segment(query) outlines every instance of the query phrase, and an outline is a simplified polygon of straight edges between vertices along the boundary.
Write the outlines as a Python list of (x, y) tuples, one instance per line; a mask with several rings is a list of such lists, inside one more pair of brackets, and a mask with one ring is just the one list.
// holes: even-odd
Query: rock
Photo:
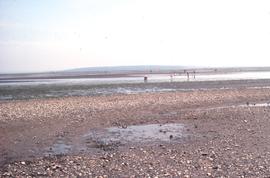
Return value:
[(3, 172), (3, 176), (9, 176), (13, 175), (9, 172), (5, 172), (4, 174)]
[(207, 156), (209, 154), (205, 152), (202, 152), (201, 155), (203, 156)]
[(218, 166), (214, 166), (211, 168), (217, 170), (219, 167)]

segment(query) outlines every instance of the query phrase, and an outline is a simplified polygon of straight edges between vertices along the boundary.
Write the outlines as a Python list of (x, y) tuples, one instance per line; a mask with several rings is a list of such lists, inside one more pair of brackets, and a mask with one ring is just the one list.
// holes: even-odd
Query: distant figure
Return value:
[(193, 73), (193, 77), (195, 80), (195, 76), (196, 72), (194, 69)]
[(189, 82), (189, 72), (187, 72), (187, 79)]
[(173, 74), (170, 74), (170, 81), (173, 82)]
[(146, 76), (144, 76), (144, 82), (146, 83), (148, 79), (148, 77)]

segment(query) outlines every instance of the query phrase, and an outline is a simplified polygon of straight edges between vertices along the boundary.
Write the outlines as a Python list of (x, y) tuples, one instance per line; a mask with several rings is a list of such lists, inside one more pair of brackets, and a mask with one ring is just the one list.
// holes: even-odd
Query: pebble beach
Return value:
[[(270, 100), (270, 89), (266, 87), (259, 87), (253, 88), (249, 86), (240, 88), (185, 91), (162, 92), (131, 94), (118, 94), (107, 96), (84, 96), (2, 101), (0, 103), (0, 177), (270, 177), (269, 165), (270, 157), (269, 137), (270, 117), (270, 108), (267, 104)], [(157, 135), (145, 138), (144, 135), (137, 136), (139, 132), (129, 133), (128, 137), (133, 139), (125, 139), (125, 135), (121, 137), (125, 130), (133, 127), (141, 129), (150, 125), (157, 127)], [(181, 124), (181, 129), (174, 131), (169, 126)], [(110, 128), (117, 129), (117, 137), (109, 132)], [(157, 137), (162, 137), (169, 139), (162, 140)]]

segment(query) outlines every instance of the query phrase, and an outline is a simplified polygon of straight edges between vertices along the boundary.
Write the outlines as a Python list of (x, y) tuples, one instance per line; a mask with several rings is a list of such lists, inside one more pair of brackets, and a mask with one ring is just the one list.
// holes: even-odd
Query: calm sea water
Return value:
[[(202, 81), (206, 81), (233, 80), (256, 79), (270, 79), (270, 72), (241, 72), (243, 73), (237, 72), (239, 73), (216, 74), (202, 75), (197, 75), (195, 76), (191, 73), (188, 80), (187, 75), (181, 75), (173, 76), (161, 74), (147, 75), (148, 79), (147, 82), (151, 83), (164, 82), (171, 82)], [(111, 84), (138, 83), (144, 83), (143, 76), (130, 77), (108, 78), (91, 78), (85, 79), (87, 78), (79, 79), (42, 79), (20, 80), (10, 80), (6, 81), (4, 80), (0, 81), (0, 86), (17, 85), (31, 85), (50, 84), (69, 85), (78, 84), (85, 85)]]

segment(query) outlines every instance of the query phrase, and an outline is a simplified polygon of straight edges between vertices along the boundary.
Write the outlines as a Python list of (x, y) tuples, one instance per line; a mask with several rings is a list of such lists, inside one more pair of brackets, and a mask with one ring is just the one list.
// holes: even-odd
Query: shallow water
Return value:
[(270, 107), (270, 102), (266, 103), (247, 103), (242, 105), (238, 105), (238, 107)]
[(248, 103), (244, 104), (232, 105), (219, 106), (213, 107), (206, 107), (194, 109), (186, 109), (189, 110), (203, 111), (212, 110), (224, 109), (231, 108), (243, 108), (258, 107), (270, 107), (270, 102), (266, 102), (268, 103)]
[(46, 149), (45, 155), (56, 155), (67, 154), (71, 151), (72, 147), (72, 145), (68, 144), (69, 143), (62, 141), (64, 140), (56, 140), (58, 141), (51, 146), (51, 147)]
[[(15, 85), (39, 85), (43, 84), (48, 85), (48, 84), (55, 85), (69, 85), (80, 84), (88, 85), (111, 84), (134, 83), (144, 83), (144, 75), (140, 76), (137, 76), (109, 78), (87, 78), (65, 79), (33, 79), (29, 80), (25, 79), (7, 80), (0, 80), (0, 86)], [(197, 75), (194, 77), (191, 73), (188, 80), (186, 74), (176, 75), (172, 77), (168, 74), (155, 74), (147, 75), (148, 79), (147, 83), (166, 82), (174, 82), (197, 81), (211, 81), (228, 80), (232, 80), (255, 79), (270, 79), (270, 72), (234, 72), (236, 73), (214, 74), (203, 74)]]
[(57, 155), (74, 153), (83, 152), (90, 152), (94, 150), (101, 150), (106, 151), (117, 148), (122, 145), (130, 144), (155, 143), (170, 143), (181, 142), (185, 136), (184, 131), (184, 125), (177, 123), (171, 123), (162, 125), (158, 124), (140, 125), (127, 126), (126, 128), (118, 127), (113, 127), (102, 129), (92, 129), (87, 133), (74, 139), (74, 142), (61, 140), (58, 139), (54, 144), (49, 147), (45, 149), (45, 155)]
[(175, 141), (182, 138), (183, 137), (183, 133), (184, 125), (182, 124), (177, 124), (174, 123), (170, 124), (166, 124), (162, 125), (158, 124), (142, 125), (128, 126), (125, 128), (113, 127), (101, 130), (97, 130), (91, 131), (87, 134), (83, 136), (86, 138), (90, 138), (96, 140), (100, 140), (104, 142), (120, 142), (124, 144), (124, 143), (133, 142), (133, 143), (138, 142), (138, 143), (145, 142), (151, 142), (160, 141), (164, 142)]

